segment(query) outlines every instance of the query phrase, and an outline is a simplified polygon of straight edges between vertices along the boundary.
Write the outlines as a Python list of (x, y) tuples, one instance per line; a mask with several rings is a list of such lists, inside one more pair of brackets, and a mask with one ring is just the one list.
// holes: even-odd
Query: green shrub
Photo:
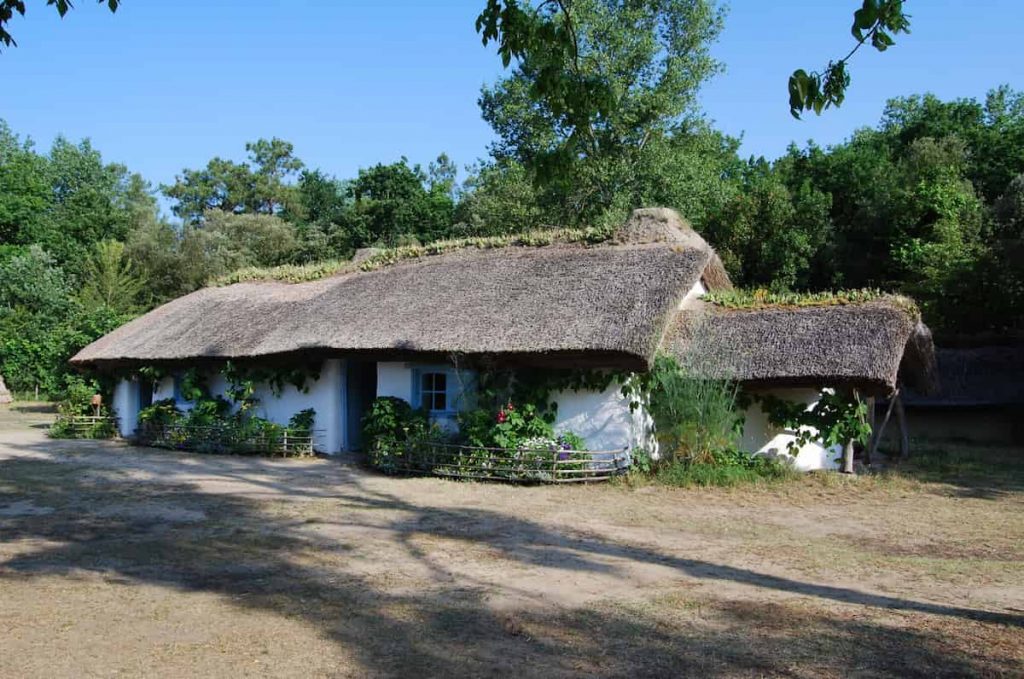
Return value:
[[(512, 480), (552, 480), (555, 465), (561, 470), (580, 468), (586, 464), (585, 443), (581, 437), (571, 432), (555, 435), (549, 419), (533, 404), (517, 406), (510, 401), (495, 411), (481, 408), (459, 414), (459, 434), (450, 435), (431, 423), (426, 412), (414, 409), (402, 399), (383, 397), (375, 400), (364, 420), (364, 435), (369, 442), (369, 464), (384, 471), (421, 471), (450, 476), (500, 478)], [(454, 444), (444, 450), (433, 444)]]
[[(57, 418), (48, 431), (48, 436), (52, 438), (78, 438), (101, 439), (112, 438), (116, 433), (110, 410), (105, 404), (100, 406), (98, 413), (92, 403), (93, 396), (100, 392), (98, 385), (90, 380), (85, 380), (77, 376), (66, 376), (63, 390), (64, 397), (57, 405)], [(96, 416), (107, 418), (86, 423), (78, 418)]]
[(409, 403), (402, 399), (394, 397), (380, 397), (375, 399), (363, 420), (364, 439), (369, 442), (369, 464), (384, 471), (409, 470), (428, 471), (429, 464), (423, 455), (422, 447), (415, 444), (443, 439), (442, 431), (430, 423), (428, 414), (424, 411), (413, 409)]
[(312, 433), (316, 412), (312, 407), (298, 412), (289, 419), (288, 428), (290, 434), (309, 436)]
[(736, 449), (742, 424), (742, 415), (737, 408), (737, 387), (730, 382), (703, 377), (696, 371), (686, 369), (671, 357), (659, 356), (646, 378), (647, 406), (654, 423), (662, 459), (669, 461), (680, 458), (690, 462), (711, 463), (717, 454)]
[(200, 395), (187, 413), (180, 410), (173, 399), (161, 400), (140, 411), (138, 437), (140, 441), (152, 445), (205, 453), (230, 453), (234, 454), (292, 452), (284, 449), (285, 435), (311, 436), (315, 410), (307, 409), (293, 415), (286, 427), (252, 414), (252, 406), (257, 402), (250, 397), (245, 403), (249, 406), (233, 412), (232, 403), (221, 397), (211, 397), (203, 385), (195, 381), (189, 388), (192, 395)]

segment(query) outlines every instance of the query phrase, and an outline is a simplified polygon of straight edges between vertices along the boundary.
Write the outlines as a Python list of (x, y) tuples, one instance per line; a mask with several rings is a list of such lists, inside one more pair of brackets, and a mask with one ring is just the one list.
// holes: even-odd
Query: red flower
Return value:
[(498, 423), (503, 423), (506, 421), (507, 417), (505, 410), (503, 408), (498, 414), (497, 419)]

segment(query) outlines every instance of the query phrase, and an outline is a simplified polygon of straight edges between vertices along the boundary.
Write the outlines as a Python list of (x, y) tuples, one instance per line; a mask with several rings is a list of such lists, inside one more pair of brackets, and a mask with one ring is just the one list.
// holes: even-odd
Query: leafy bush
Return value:
[[(555, 466), (560, 470), (580, 468), (587, 464), (583, 438), (571, 432), (555, 435), (549, 418), (533, 404), (517, 406), (510, 401), (495, 411), (481, 408), (459, 414), (459, 435), (449, 435), (430, 423), (426, 412), (412, 409), (404, 400), (383, 396), (374, 402), (364, 422), (364, 435), (371, 442), (369, 461), (372, 466), (385, 471), (420, 471), (459, 477), (505, 478), (511, 480), (552, 480)], [(443, 449), (431, 444), (451, 444), (451, 448)]]
[(253, 414), (252, 409), (258, 402), (247, 388), (232, 390), (245, 398), (236, 411), (233, 403), (219, 396), (212, 398), (199, 372), (189, 371), (181, 378), (182, 395), (194, 397), (191, 409), (185, 412), (179, 409), (174, 399), (161, 400), (140, 411), (137, 438), (147, 444), (205, 453), (294, 453), (294, 448), (284, 449), (285, 436), (308, 437), (312, 435), (312, 425), (315, 419), (315, 410), (307, 409), (294, 414), (286, 427)]
[(104, 419), (94, 421), (80, 419), (97, 415), (92, 402), (92, 397), (101, 391), (95, 382), (75, 376), (66, 376), (63, 390), (64, 398), (58, 404), (57, 409), (58, 417), (47, 433), (52, 438), (80, 438), (99, 439), (112, 438), (116, 432), (109, 408), (103, 404), (99, 409), (98, 416)]
[(418, 469), (427, 465), (419, 455), (417, 443), (441, 438), (439, 429), (431, 425), (426, 411), (413, 409), (409, 403), (402, 399), (394, 397), (379, 397), (373, 401), (369, 410), (363, 419), (363, 428), (365, 440), (369, 441), (369, 461), (371, 465), (386, 472), (402, 468)]
[(288, 426), (289, 432), (298, 435), (311, 435), (315, 419), (316, 412), (312, 407), (298, 412), (290, 418)]
[(731, 486), (744, 483), (785, 478), (794, 473), (787, 465), (766, 457), (749, 454), (738, 449), (743, 419), (736, 386), (729, 382), (705, 377), (698, 370), (682, 365), (673, 358), (658, 356), (650, 372), (637, 383), (625, 387), (641, 399), (654, 421), (659, 447), (659, 458), (655, 460), (643, 450), (634, 450), (631, 473), (634, 478), (645, 479), (672, 486)]
[(459, 418), (461, 436), (468, 445), (486, 447), (513, 449), (519, 447), (525, 441), (535, 439), (555, 439), (551, 418), (547, 417), (533, 404), (527, 404), (517, 407), (510, 401), (495, 412), (482, 408), (461, 414)]
[(654, 421), (661, 455), (666, 459), (683, 459), (694, 462), (711, 463), (717, 454), (736, 449), (742, 422), (742, 415), (737, 409), (737, 390), (735, 385), (726, 381), (707, 378), (695, 371), (686, 369), (671, 357), (659, 356), (647, 377), (645, 386), (648, 410)]

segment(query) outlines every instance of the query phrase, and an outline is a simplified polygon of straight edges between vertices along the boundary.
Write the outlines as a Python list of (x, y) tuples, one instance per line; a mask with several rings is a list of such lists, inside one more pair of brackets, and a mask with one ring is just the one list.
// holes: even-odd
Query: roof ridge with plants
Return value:
[(734, 289), (707, 292), (701, 299), (708, 303), (730, 310), (792, 309), (833, 306), (857, 305), (875, 301), (888, 301), (916, 318), (920, 319), (920, 311), (915, 301), (904, 295), (886, 292), (876, 288), (847, 289), (811, 292), (775, 291), (763, 289)]
[(275, 282), (298, 283), (315, 281), (335, 275), (360, 271), (372, 271), (400, 262), (472, 248), (484, 250), (508, 247), (541, 247), (556, 244), (597, 244), (612, 240), (614, 229), (589, 227), (578, 229), (541, 229), (508, 235), (440, 240), (422, 245), (407, 245), (383, 249), (357, 264), (352, 260), (330, 260), (306, 264), (288, 264), (271, 267), (246, 267), (215, 278), (208, 282), (207, 287), (219, 287), (246, 282)]

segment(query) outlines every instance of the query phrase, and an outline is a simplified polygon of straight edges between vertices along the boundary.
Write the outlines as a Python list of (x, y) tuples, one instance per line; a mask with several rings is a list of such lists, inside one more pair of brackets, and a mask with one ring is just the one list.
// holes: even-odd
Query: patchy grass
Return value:
[(0, 438), (0, 676), (182, 675), (227, 676), (774, 676), (811, 677), (879, 676), (1020, 676), (1024, 654), (1024, 494), (1019, 449), (945, 448), (928, 452), (902, 468), (853, 478), (830, 474), (804, 475), (786, 482), (681, 489), (656, 483), (559, 487), (532, 487), (384, 477), (323, 460), (299, 462), (158, 452), (107, 442), (53, 442), (29, 427)]
[(773, 308), (791, 308), (833, 306), (860, 304), (878, 300), (884, 300), (896, 305), (919, 318), (920, 312), (915, 302), (907, 297), (884, 292), (877, 289), (862, 289), (816, 292), (802, 292), (737, 289), (707, 292), (702, 298), (704, 301), (733, 310), (743, 310)]
[(612, 230), (589, 227), (584, 229), (544, 229), (509, 235), (442, 240), (422, 245), (415, 245), (387, 248), (358, 264), (348, 260), (334, 260), (305, 265), (284, 265), (270, 268), (248, 267), (211, 280), (209, 286), (224, 286), (242, 282), (263, 282), (272, 281), (294, 283), (313, 281), (339, 274), (360, 271), (373, 271), (398, 262), (451, 252), (464, 249), (491, 249), (517, 246), (532, 247), (546, 246), (558, 243), (575, 243), (594, 244), (609, 240)]
[(651, 483), (680, 488), (706, 488), (715, 487), (728, 488), (752, 485), (769, 484), (800, 479), (803, 475), (781, 464), (759, 459), (758, 464), (743, 466), (737, 464), (689, 463), (679, 462), (657, 466), (650, 474), (630, 473), (622, 482), (635, 487)]
[(17, 401), (10, 404), (0, 404), (0, 431), (9, 430), (22, 430), (33, 427), (49, 427), (56, 415), (56, 407), (54, 403), (30, 401)]

